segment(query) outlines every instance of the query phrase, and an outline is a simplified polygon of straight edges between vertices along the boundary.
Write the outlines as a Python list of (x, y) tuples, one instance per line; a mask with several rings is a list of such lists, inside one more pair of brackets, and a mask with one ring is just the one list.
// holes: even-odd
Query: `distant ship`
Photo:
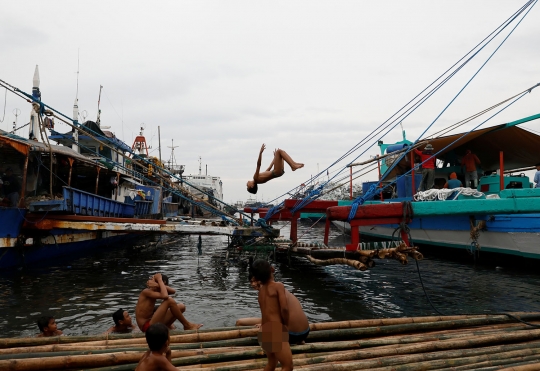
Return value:
[(219, 176), (208, 175), (206, 170), (206, 174), (202, 174), (202, 158), (199, 156), (199, 173), (196, 175), (182, 175), (183, 185), (191, 194), (195, 199), (199, 199), (208, 203), (219, 210), (223, 210), (223, 204), (215, 200), (223, 201), (223, 184)]

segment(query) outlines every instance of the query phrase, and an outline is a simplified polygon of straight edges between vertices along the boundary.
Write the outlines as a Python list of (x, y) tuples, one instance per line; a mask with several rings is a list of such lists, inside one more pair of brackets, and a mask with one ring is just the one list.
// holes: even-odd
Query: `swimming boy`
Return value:
[(285, 287), (280, 283), (275, 282), (270, 264), (266, 261), (259, 259), (254, 262), (252, 266), (252, 272), (255, 279), (261, 282), (258, 298), (262, 316), (262, 325), (258, 337), (260, 343), (268, 358), (268, 362), (263, 371), (270, 371), (275, 370), (278, 361), (280, 362), (282, 371), (289, 371), (293, 370), (292, 354), (288, 340), (288, 331), (285, 324), (289, 323), (290, 313)]
[(119, 309), (113, 313), (112, 317), (115, 324), (115, 326), (113, 326), (106, 331), (106, 334), (111, 333), (127, 333), (133, 331), (135, 328), (133, 324), (132, 325), (132, 320), (128, 312), (123, 310), (124, 309)]
[[(305, 340), (308, 336), (310, 331), (308, 319), (307, 318), (298, 299), (291, 293), (285, 289), (287, 299), (289, 307), (289, 320), (287, 324), (289, 335), (289, 345), (300, 345), (305, 343)], [(261, 322), (261, 318), (255, 318), (242, 318), (236, 321), (236, 326), (249, 326), (251, 325), (260, 326)], [(251, 269), (249, 273), (250, 286), (258, 292), (261, 286), (261, 282), (256, 280), (253, 276)], [(274, 267), (270, 267), (273, 274), (274, 272)]]
[(58, 336), (63, 334), (63, 332), (62, 331), (57, 329), (57, 325), (55, 320), (54, 317), (50, 316), (43, 316), (38, 319), (37, 324), (41, 333), (36, 336), (39, 337), (45, 337)]
[(258, 184), (265, 183), (274, 178), (281, 177), (284, 173), (284, 162), (288, 163), (292, 171), (296, 171), (297, 169), (302, 168), (304, 164), (295, 162), (286, 152), (280, 149), (275, 150), (273, 159), (266, 171), (260, 173), (260, 169), (262, 160), (262, 154), (265, 149), (265, 144), (262, 144), (258, 158), (256, 170), (252, 180), (249, 180), (246, 185), (249, 193), (256, 194), (258, 190)]
[(149, 350), (145, 353), (134, 371), (166, 370), (177, 371), (177, 368), (172, 365), (171, 360), (171, 351), (169, 347), (170, 340), (168, 328), (163, 323), (155, 323), (148, 328), (145, 334)]
[[(177, 319), (181, 322), (185, 330), (198, 329), (203, 324), (195, 324), (190, 322), (184, 317), (183, 313), (186, 309), (184, 304), (178, 303), (168, 295), (175, 293), (175, 290), (165, 285), (161, 274), (157, 273), (147, 281), (147, 288), (140, 293), (135, 312), (137, 324), (141, 331), (146, 332), (150, 325), (157, 323), (162, 323), (169, 327)], [(159, 298), (163, 301), (154, 312), (154, 305)]]

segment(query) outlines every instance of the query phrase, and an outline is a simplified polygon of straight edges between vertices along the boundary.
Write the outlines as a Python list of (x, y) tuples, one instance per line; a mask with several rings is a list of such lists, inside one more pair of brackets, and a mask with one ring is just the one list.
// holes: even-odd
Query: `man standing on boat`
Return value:
[[(471, 152), (471, 150), (467, 150), (465, 156), (462, 158), (461, 163), (462, 166), (465, 166), (465, 187), (470, 187), (476, 189), (478, 181), (478, 177), (476, 165), (480, 165), (480, 161), (476, 155)], [(471, 183), (468, 182), (471, 181)]]
[(535, 188), (540, 188), (540, 163), (536, 164), (536, 170), (537, 170), (534, 176)]
[(420, 156), (422, 165), (422, 179), (419, 186), (418, 191), (423, 191), (428, 190), (432, 188), (434, 184), (434, 179), (436, 163), (436, 158), (433, 153), (434, 149), (431, 144), (427, 144), (422, 152), (418, 150), (419, 149), (414, 148), (414, 153)]
[(2, 184), (4, 195), (8, 199), (10, 207), (18, 207), (19, 197), (20, 185), (15, 175), (13, 175), (12, 168), (8, 166), (5, 170), (5, 174), (2, 178)]

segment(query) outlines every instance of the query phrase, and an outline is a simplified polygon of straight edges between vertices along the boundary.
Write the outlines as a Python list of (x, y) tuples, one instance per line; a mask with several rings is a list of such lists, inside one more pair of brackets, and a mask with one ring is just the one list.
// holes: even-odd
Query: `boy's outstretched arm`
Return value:
[(258, 181), (260, 169), (262, 162), (262, 154), (265, 149), (265, 144), (263, 143), (261, 147), (260, 152), (258, 157), (256, 170), (254, 175), (253, 178), (256, 182)]
[(285, 324), (286, 326), (289, 322), (289, 309), (288, 302), (284, 285), (280, 283), (278, 283), (279, 286), (277, 292), (278, 290), (278, 299), (280, 307), (280, 311), (284, 326)]

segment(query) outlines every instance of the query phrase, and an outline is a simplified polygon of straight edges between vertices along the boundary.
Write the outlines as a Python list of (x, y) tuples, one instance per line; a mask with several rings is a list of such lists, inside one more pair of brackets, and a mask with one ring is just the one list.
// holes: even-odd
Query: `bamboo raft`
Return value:
[[(520, 322), (515, 318), (534, 324), (540, 324), (540, 313), (513, 313), (492, 315), (462, 315), (362, 320), (310, 324), (311, 331), (305, 345), (292, 346), (294, 370), (309, 371), (358, 370), (368, 369), (378, 371), (401, 370), (475, 370), (479, 371), (498, 370), (515, 371), (540, 370), (540, 329)], [(108, 371), (133, 370), (148, 347), (142, 333), (88, 336), (66, 336), (42, 338), (0, 338), (0, 370), (13, 371), (52, 370), (79, 370)], [(267, 360), (256, 339), (257, 329), (250, 327), (231, 327), (193, 331), (171, 331), (172, 364), (182, 371), (221, 371), (262, 370)]]

